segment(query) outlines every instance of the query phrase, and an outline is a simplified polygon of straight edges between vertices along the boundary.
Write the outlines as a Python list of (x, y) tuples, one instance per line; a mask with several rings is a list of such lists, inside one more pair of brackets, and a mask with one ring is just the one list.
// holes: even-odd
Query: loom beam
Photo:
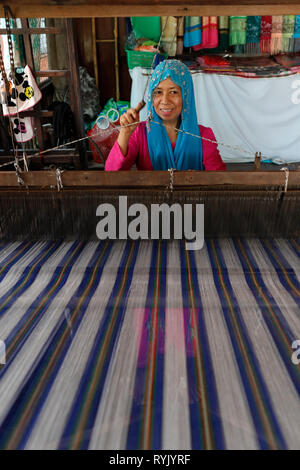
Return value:
[[(254, 191), (260, 188), (268, 189), (273, 188), (279, 192), (285, 187), (286, 175), (283, 171), (213, 171), (205, 172), (191, 170), (193, 171), (174, 171), (173, 176), (173, 185), (175, 189), (189, 188), (192, 189), (208, 187), (212, 189), (221, 188), (225, 186), (234, 190), (241, 186), (248, 191)], [(92, 171), (62, 171), (61, 176), (62, 184), (65, 189), (94, 187), (97, 188), (164, 188), (168, 187), (170, 183), (170, 175), (168, 171), (157, 171), (153, 172), (145, 171), (126, 171), (114, 172)], [(57, 179), (56, 172), (52, 170), (45, 170), (43, 171), (34, 171), (22, 172), (22, 178), (27, 188), (53, 188), (57, 186)], [(3, 188), (20, 188), (15, 171), (2, 171), (0, 174), (0, 190)], [(288, 179), (287, 190), (291, 190), (300, 189), (300, 170), (289, 170)]]
[(25, 186), (19, 187), (15, 172), (0, 172), (0, 238), (4, 240), (96, 239), (96, 226), (99, 219), (96, 215), (97, 207), (103, 203), (112, 203), (118, 215), (119, 196), (128, 196), (128, 205), (141, 202), (150, 209), (151, 203), (184, 204), (204, 204), (205, 218), (205, 237), (300, 237), (300, 171), (289, 172), (288, 184), (284, 188), (285, 172), (174, 172), (173, 190), (170, 189), (170, 176), (168, 172), (98, 172), (66, 171), (61, 174), (63, 188), (58, 192), (56, 175), (54, 171), (22, 172)]

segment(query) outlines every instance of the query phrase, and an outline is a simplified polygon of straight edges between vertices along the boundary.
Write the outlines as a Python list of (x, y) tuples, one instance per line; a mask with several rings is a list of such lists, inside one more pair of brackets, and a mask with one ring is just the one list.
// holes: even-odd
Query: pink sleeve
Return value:
[(110, 171), (129, 170), (135, 163), (138, 156), (139, 150), (140, 132), (139, 127), (133, 132), (129, 140), (127, 154), (125, 157), (122, 153), (121, 150), (117, 141), (116, 141), (111, 150), (109, 154), (105, 163), (105, 170)]
[[(226, 170), (226, 165), (222, 160), (219, 152), (217, 144), (204, 140), (203, 141), (203, 161), (204, 169), (209, 171), (220, 170)], [(205, 127), (200, 125), (200, 130), (201, 136), (212, 140), (216, 140), (215, 136), (211, 128)]]

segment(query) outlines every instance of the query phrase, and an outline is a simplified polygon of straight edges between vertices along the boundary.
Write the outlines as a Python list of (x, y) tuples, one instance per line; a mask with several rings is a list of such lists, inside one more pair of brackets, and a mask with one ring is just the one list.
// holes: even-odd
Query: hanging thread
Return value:
[(166, 188), (168, 189), (172, 192), (173, 192), (174, 186), (174, 171), (176, 171), (176, 169), (172, 168), (168, 169), (168, 170), (170, 177), (169, 186)]
[(58, 167), (56, 170), (57, 187), (57, 188), (59, 192), (62, 188), (63, 190), (63, 185), (61, 176), (63, 172), (63, 170), (60, 170)]
[(287, 167), (280, 168), (282, 169), (280, 170), (285, 172), (285, 176), (284, 191), (286, 193), (288, 188), (289, 172), (289, 171), (288, 167)]

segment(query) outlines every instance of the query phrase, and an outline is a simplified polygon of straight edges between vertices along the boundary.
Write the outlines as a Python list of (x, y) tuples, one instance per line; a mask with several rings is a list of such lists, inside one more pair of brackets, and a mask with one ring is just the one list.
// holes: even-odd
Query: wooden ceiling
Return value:
[(9, 6), (14, 16), (19, 18), (30, 17), (51, 17), (55, 18), (62, 17), (74, 18), (91, 17), (110, 17), (167, 15), (178, 16), (245, 15), (269, 15), (300, 14), (300, 0), (187, 0), (110, 0), (0, 0), (1, 16), (4, 16), (3, 9), (3, 5)]

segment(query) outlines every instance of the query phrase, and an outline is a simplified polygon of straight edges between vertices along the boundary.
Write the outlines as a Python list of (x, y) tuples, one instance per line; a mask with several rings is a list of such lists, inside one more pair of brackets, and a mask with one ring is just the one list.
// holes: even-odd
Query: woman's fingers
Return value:
[[(120, 123), (122, 126), (126, 126), (134, 123), (138, 123), (139, 119), (139, 113), (137, 113), (135, 109), (131, 108), (127, 111), (127, 112), (122, 115), (120, 119)], [(132, 126), (133, 130), (137, 127), (136, 126)]]
[(131, 119), (131, 122), (135, 122), (138, 121), (139, 117), (138, 111), (137, 113), (136, 110), (132, 108), (131, 108), (127, 111), (126, 115), (127, 114), (129, 119)]
[(143, 109), (146, 104), (144, 100), (142, 99), (135, 108), (135, 111), (138, 113)]

